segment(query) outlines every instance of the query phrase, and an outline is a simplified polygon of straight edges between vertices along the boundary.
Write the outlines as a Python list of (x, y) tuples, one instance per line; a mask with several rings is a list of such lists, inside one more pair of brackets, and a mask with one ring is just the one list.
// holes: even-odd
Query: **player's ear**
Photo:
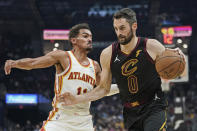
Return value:
[(132, 29), (135, 30), (137, 30), (137, 22), (134, 22), (132, 25)]
[(72, 45), (75, 45), (77, 43), (77, 39), (75, 38), (71, 38)]

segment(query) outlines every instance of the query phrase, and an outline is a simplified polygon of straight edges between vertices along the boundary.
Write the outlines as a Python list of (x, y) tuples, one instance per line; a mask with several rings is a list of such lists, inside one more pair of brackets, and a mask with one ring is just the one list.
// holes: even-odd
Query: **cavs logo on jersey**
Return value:
[(138, 63), (138, 59), (132, 59), (128, 61), (123, 64), (121, 68), (122, 72), (122, 75), (126, 76), (128, 81), (128, 86), (130, 93), (131, 93), (133, 94), (138, 92), (138, 88), (137, 77), (134, 75), (133, 74), (137, 69), (137, 68), (136, 64)]
[(132, 59), (123, 64), (121, 68), (122, 70), (122, 75), (127, 76), (131, 75), (132, 74), (137, 70), (137, 66), (135, 66), (138, 61), (138, 59)]

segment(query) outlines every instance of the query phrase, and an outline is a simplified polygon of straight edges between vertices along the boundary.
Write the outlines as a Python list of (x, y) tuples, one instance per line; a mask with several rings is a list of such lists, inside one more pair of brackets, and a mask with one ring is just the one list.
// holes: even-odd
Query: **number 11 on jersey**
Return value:
[(87, 89), (83, 89), (83, 90), (82, 92), (82, 87), (78, 87), (80, 88), (77, 88), (77, 95), (80, 95), (82, 93), (87, 93)]

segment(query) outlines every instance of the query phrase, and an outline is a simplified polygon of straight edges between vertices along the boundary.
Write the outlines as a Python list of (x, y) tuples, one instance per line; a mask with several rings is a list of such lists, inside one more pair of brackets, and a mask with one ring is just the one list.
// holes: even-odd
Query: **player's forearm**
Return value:
[(82, 95), (78, 95), (77, 98), (78, 102), (77, 103), (85, 102), (98, 100), (99, 99), (105, 96), (109, 93), (110, 90), (106, 88), (99, 86), (97, 87), (93, 90), (87, 93)]
[(15, 64), (11, 67), (15, 68), (29, 70), (33, 69), (33, 64), (31, 64), (35, 61), (31, 58), (23, 58), (25, 59), (20, 59), (15, 61)]

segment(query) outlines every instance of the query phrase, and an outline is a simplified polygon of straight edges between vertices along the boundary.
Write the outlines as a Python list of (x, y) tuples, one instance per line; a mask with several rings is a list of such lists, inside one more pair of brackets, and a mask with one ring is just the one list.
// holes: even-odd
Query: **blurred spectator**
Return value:
[(31, 126), (31, 122), (32, 121), (28, 120), (27, 119), (26, 124), (24, 128), (24, 131), (32, 131), (33, 129), (32, 124)]
[(21, 127), (20, 124), (16, 124), (15, 129), (15, 131), (21, 131)]

